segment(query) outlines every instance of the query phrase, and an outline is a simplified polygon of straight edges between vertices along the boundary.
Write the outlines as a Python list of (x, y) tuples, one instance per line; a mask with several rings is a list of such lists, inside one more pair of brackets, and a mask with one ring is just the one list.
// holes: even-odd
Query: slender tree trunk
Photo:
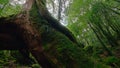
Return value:
[(93, 31), (100, 42), (101, 44), (108, 53), (109, 55), (113, 55), (111, 51), (108, 49), (101, 39), (98, 34), (89, 22), (88, 23)]

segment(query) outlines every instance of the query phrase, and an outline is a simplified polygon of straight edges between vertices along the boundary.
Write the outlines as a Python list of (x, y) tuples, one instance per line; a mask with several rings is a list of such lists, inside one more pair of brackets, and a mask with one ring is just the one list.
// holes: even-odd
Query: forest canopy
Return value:
[(19, 67), (21, 68), (24, 67), (41, 68), (39, 67), (46, 68), (119, 68), (120, 66), (120, 52), (119, 54), (120, 48), (120, 1), (118, 0), (0, 0), (0, 50), (1, 48), (0, 55), (1, 55), (0, 60), (0, 68), (10, 67), (14, 68)]

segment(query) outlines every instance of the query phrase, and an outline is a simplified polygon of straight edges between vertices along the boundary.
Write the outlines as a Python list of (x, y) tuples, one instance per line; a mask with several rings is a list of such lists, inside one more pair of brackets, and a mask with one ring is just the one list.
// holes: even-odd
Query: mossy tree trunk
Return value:
[(41, 42), (41, 38), (39, 33), (30, 22), (30, 20), (29, 22), (26, 18), (26, 15), (22, 14), (21, 14), (14, 19), (7, 20), (3, 18), (0, 19), (0, 36), (1, 44), (0, 42), (1, 46), (0, 49), (2, 50), (7, 49), (11, 50), (15, 50), (28, 49), (36, 59), (40, 65), (44, 68), (52, 67), (53, 68), (44, 54), (43, 49)]
[(13, 18), (12, 17), (10, 18), (9, 16), (9, 20), (6, 16), (6, 18), (0, 18), (0, 39), (1, 43), (0, 41), (1, 46), (0, 49), (3, 50), (29, 50), (36, 59), (40, 65), (44, 68), (55, 68), (55, 65), (51, 65), (53, 64), (48, 60), (48, 57), (44, 54), (44, 50), (42, 45), (41, 40), (40, 34), (37, 29), (33, 25), (31, 20), (29, 20), (30, 16), (29, 18), (29, 10), (31, 10), (32, 5), (34, 2), (34, 0), (28, 0), (24, 6), (23, 5), (24, 9), (23, 7), (23, 12), (17, 15)]
[[(6, 49), (11, 50), (28, 50), (33, 55), (40, 65), (44, 68), (79, 68), (79, 67), (83, 68), (87, 68), (90, 63), (91, 63), (82, 51), (82, 49), (76, 46), (77, 42), (75, 38), (71, 32), (65, 27), (61, 25), (58, 21), (51, 16), (48, 11), (44, 5), (43, 0), (27, 0), (29, 2), (26, 2), (25, 6), (29, 6), (22, 8), (25, 10), (19, 14), (13, 17), (7, 18), (0, 18), (0, 42), (1, 46), (0, 49), (2, 50)], [(41, 16), (42, 18), (43, 19), (46, 20), (48, 25), (47, 26), (48, 28), (45, 32), (43, 28), (43, 33), (39, 31), (34, 24), (34, 23), (37, 24), (38, 19), (42, 19), (41, 18), (38, 17)], [(35, 3), (34, 5), (36, 5), (38, 10), (33, 10), (36, 11), (38, 11), (38, 14), (34, 13), (31, 13), (31, 7), (34, 9), (34, 6), (32, 7), (32, 4)], [(45, 44), (47, 45), (48, 49), (49, 50), (45, 49), (44, 50), (43, 43), (45, 39)], [(36, 14), (38, 16), (33, 17), (32, 18), (32, 14)], [(84, 64), (82, 65), (81, 61), (82, 62), (86, 62), (85, 61), (89, 61)], [(43, 24), (43, 22), (42, 21), (42, 25), (45, 25), (47, 24)], [(42, 27), (40, 27), (40, 30), (42, 30)], [(88, 68), (93, 68), (92, 66)], [(36, 19), (37, 19), (37, 21), (33, 20)], [(39, 24), (41, 23), (39, 20)], [(35, 2), (33, 1), (37, 1)]]

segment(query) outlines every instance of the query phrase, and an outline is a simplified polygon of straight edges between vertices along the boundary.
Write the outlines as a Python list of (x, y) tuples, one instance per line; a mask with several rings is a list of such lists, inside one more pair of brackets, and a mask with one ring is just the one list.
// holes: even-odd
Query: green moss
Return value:
[(81, 68), (79, 67), (84, 68), (93, 68), (93, 64), (85, 55), (82, 49), (82, 48), (79, 47), (71, 41), (63, 34), (58, 31), (50, 26), (48, 22), (39, 15), (38, 11), (35, 6), (33, 6), (33, 10), (31, 10), (31, 15), (32, 13), (31, 17), (35, 25), (39, 31), (41, 35), (42, 41), (43, 47), (44, 45), (45, 52), (48, 57), (50, 61), (52, 61), (54, 65), (55, 65), (59, 68)]

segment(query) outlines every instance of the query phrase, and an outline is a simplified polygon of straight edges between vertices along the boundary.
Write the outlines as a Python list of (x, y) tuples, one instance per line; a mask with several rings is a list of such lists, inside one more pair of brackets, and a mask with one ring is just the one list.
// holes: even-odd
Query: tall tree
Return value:
[[(40, 65), (44, 68), (64, 68), (62, 67), (71, 68), (84, 67), (88, 68), (87, 67), (85, 63), (83, 66), (81, 62), (88, 61), (88, 58), (86, 58), (81, 48), (77, 47), (77, 43), (75, 38), (71, 32), (65, 27), (60, 24), (57, 20), (52, 17), (46, 8), (45, 4), (45, 0), (27, 0), (27, 1), (23, 7), (23, 11), (16, 15), (12, 15), (9, 17), (4, 17), (0, 18), (0, 40), (2, 41), (1, 44), (1, 49), (20, 50), (20, 51), (23, 50), (23, 52), (27, 50), (34, 56)], [(88, 64), (92, 63), (90, 62), (86, 63)], [(91, 68), (93, 67), (92, 65)]]

